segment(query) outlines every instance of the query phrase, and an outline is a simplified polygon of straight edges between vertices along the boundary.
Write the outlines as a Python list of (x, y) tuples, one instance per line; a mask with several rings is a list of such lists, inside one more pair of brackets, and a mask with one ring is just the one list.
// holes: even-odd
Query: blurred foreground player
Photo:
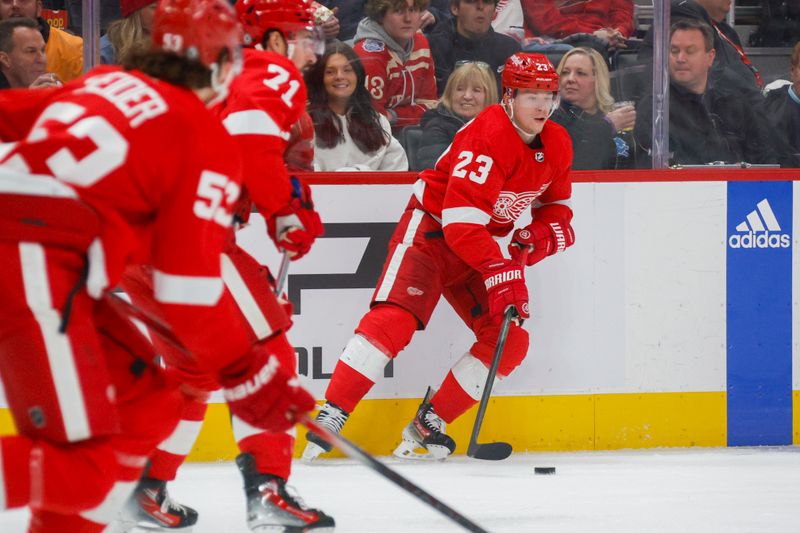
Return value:
[[(269, 233), (279, 249), (298, 259), (308, 252), (316, 237), (322, 233), (321, 221), (314, 210), (309, 188), (288, 174), (283, 158), (291, 129), (305, 109), (306, 91), (299, 69), (316, 61), (312, 8), (308, 0), (243, 0), (235, 6), (245, 30), (244, 71), (232, 84), (227, 99), (217, 108), (223, 123), (239, 148), (243, 159), (244, 195), (235, 208), (239, 222), (247, 222), (253, 203), (267, 222)], [(157, 351), (164, 356), (169, 368), (180, 377), (193, 396), (173, 434), (161, 444), (152, 456), (146, 473), (121, 519), (122, 529), (128, 530), (138, 525), (149, 529), (186, 530), (198, 520), (198, 511), (172, 501), (167, 490), (167, 482), (173, 480), (198, 436), (210, 393), (219, 388), (213, 377), (186, 363), (175, 348), (153, 336)], [(268, 434), (234, 414), (232, 421), (234, 436), (241, 451), (236, 461), (243, 476), (247, 503), (247, 523), (252, 530), (293, 531), (317, 530), (334, 527), (334, 520), (321, 511), (309, 508), (287, 489), (295, 438), (294, 430)], [(271, 347), (283, 367), (296, 372), (296, 354), (284, 335), (291, 325), (290, 318), (274, 294), (269, 270), (236, 245), (232, 227), (223, 259), (222, 276), (226, 289), (237, 303), (239, 319), (254, 340)], [(147, 268), (129, 269), (122, 286), (138, 307), (149, 309), (152, 305), (152, 287), (148, 284)]]
[[(229, 5), (223, 0), (162, 0), (154, 18), (154, 41), (161, 46), (132, 55), (124, 67), (101, 67), (63, 88), (19, 93), (9, 90), (0, 95), (0, 134), (6, 142), (0, 160), (0, 371), (19, 435), (0, 438), (0, 505), (9, 508), (27, 506), (31, 509), (31, 533), (102, 532), (130, 493), (151, 451), (175, 426), (186, 396), (153, 364), (153, 351), (108, 293), (131, 262), (152, 264), (152, 284), (161, 315), (203, 370), (222, 384), (231, 412), (256, 427), (282, 432), (292, 426), (296, 413), (313, 409), (313, 398), (294, 381), (265, 346), (254, 343), (237, 317), (234, 300), (224, 291), (220, 264), (240, 186), (240, 170), (232, 140), (203, 104), (222, 96), (238, 70), (241, 30)], [(172, 149), (167, 158), (154, 158), (167, 143)]]
[[(516, 53), (508, 59), (502, 72), (503, 104), (489, 106), (459, 132), (433, 169), (423, 171), (413, 188), (413, 195), (390, 243), (388, 256), (368, 313), (361, 320), (335, 368), (317, 421), (338, 433), (353, 410), (383, 372), (384, 368), (410, 341), (415, 331), (425, 327), (440, 297), (444, 296), (477, 338), (468, 352), (454, 365), (435, 394), (429, 389), (414, 418), (403, 431), (402, 441), (394, 453), (399, 457), (443, 459), (454, 452), (456, 444), (445, 432), (445, 424), (453, 421), (481, 398), (505, 309), (514, 305), (522, 319), (528, 318), (528, 292), (524, 278), (524, 266), (517, 261), (521, 250), (528, 247), (527, 267), (573, 245), (570, 169), (573, 149), (565, 129), (547, 120), (558, 105), (558, 75), (544, 55)], [(511, 324), (498, 372), (499, 379), (507, 376), (524, 360), (528, 347), (528, 334), (518, 323)], [(495, 239), (510, 233), (518, 216), (532, 205), (533, 223), (514, 233), (509, 249), (512, 259), (506, 259)], [(313, 460), (331, 447), (314, 435), (308, 434), (303, 460)]]

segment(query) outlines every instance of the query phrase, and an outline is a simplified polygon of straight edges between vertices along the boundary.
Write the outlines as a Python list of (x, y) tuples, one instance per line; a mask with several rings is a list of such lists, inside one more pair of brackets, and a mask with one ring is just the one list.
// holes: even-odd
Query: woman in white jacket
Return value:
[(315, 135), (314, 167), (316, 171), (408, 171), (408, 160), (402, 147), (392, 135), (390, 125), (387, 119), (374, 110), (371, 97), (365, 86), (365, 72), (360, 60), (351, 47), (335, 40), (328, 45), (322, 58), (306, 74), (309, 103), (308, 111), (314, 123)]

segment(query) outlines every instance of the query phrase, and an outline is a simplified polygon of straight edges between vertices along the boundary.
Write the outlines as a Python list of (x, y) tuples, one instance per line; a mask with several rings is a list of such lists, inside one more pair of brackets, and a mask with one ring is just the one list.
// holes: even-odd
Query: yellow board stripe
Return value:
[[(725, 446), (727, 441), (726, 396), (724, 392), (684, 392), (678, 393), (606, 394), (509, 397), (491, 398), (480, 436), (481, 443), (499, 440), (511, 443), (516, 451), (608, 450), (626, 448), (681, 447), (710, 447)], [(344, 434), (369, 452), (378, 455), (388, 455), (399, 442), (401, 431), (415, 413), (420, 399), (393, 399), (389, 400), (364, 400), (358, 407), (345, 427)], [(223, 404), (210, 404), (197, 444), (188, 458), (192, 461), (232, 460), (238, 452), (231, 433), (227, 407)], [(447, 428), (458, 444), (456, 453), (465, 453), (475, 415), (475, 407)], [(793, 391), (793, 443), (800, 446), (800, 391)], [(0, 409), (0, 434), (15, 433), (14, 424), (8, 409)], [(305, 444), (305, 429), (299, 428), (294, 456), (299, 456)], [(333, 452), (330, 457), (342, 457)]]

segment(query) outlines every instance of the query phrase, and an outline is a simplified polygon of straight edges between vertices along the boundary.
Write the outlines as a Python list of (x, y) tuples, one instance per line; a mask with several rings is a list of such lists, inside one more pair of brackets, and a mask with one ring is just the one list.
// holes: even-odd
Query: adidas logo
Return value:
[(748, 249), (789, 248), (791, 244), (791, 235), (781, 232), (781, 227), (767, 199), (763, 199), (757, 204), (756, 208), (747, 215), (745, 220), (739, 224), (735, 228), (738, 233), (730, 236), (728, 241), (731, 248), (737, 248)]

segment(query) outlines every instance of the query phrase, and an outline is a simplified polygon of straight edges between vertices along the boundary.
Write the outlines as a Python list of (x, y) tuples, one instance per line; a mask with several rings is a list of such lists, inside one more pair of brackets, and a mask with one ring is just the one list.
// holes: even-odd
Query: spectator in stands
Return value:
[(789, 144), (789, 148), (795, 159), (794, 166), (800, 165), (800, 43), (797, 43), (792, 50), (790, 74), (791, 83), (767, 93), (765, 107), (768, 118), (773, 126), (777, 135), (781, 136)]
[[(344, 42), (353, 40), (360, 22), (364, 17), (364, 0), (321, 0), (321, 4), (336, 12), (339, 22), (338, 39)], [(433, 28), (436, 23), (449, 18), (449, 0), (432, 0), (427, 8), (421, 12), (420, 21), (420, 29), (426, 31)]]
[[(562, 39), (577, 34), (589, 34), (603, 42), (610, 49), (626, 48), (626, 41), (631, 35), (634, 29), (632, 0), (521, 0), (526, 26), (534, 35)], [(587, 39), (587, 44), (592, 44), (593, 39)], [(603, 49), (598, 51), (607, 52)]]
[(46, 71), (45, 42), (39, 30), (38, 21), (25, 17), (19, 17), (0, 21), (0, 89), (13, 88), (39, 88), (59, 86), (60, 82), (55, 75)]
[[(752, 106), (746, 105), (738, 91), (727, 84), (713, 83), (709, 75), (715, 56), (713, 45), (713, 29), (704, 22), (694, 19), (682, 19), (672, 25), (670, 35), (669, 66), (670, 81), (669, 94), (669, 149), (672, 154), (671, 164), (702, 164), (718, 162), (778, 163), (780, 158), (773, 143), (769, 141), (769, 131)], [(634, 132), (638, 143), (647, 150), (651, 146), (652, 112), (651, 96), (641, 101)]]
[(121, 0), (120, 7), (122, 18), (111, 23), (106, 34), (100, 40), (101, 64), (113, 64), (120, 63), (132, 51), (139, 47), (150, 43), (150, 37), (156, 5), (156, 0)]
[[(703, 21), (713, 29), (713, 46), (715, 53), (713, 79), (718, 78), (725, 69), (730, 70), (727, 81), (739, 85), (742, 90), (759, 90), (761, 86), (760, 75), (745, 53), (736, 30), (726, 23), (726, 17), (731, 7), (731, 0), (671, 0), (671, 24), (688, 19)], [(639, 60), (645, 62), (652, 62), (652, 49), (653, 33), (651, 28), (645, 36), (639, 50)]]
[(633, 127), (636, 119), (636, 112), (632, 105), (614, 110), (612, 106), (614, 101), (610, 93), (609, 72), (604, 60), (596, 50), (579, 46), (567, 52), (562, 58), (558, 66), (561, 103), (559, 108), (553, 113), (552, 120), (564, 126), (570, 135), (573, 145), (573, 168), (578, 170), (593, 169), (616, 169), (618, 157), (630, 156), (630, 148), (617, 133)]
[(81, 38), (56, 28), (51, 28), (45, 20), (40, 16), (41, 0), (0, 0), (0, 20), (17, 17), (28, 17), (36, 20), (43, 38), (46, 44), (47, 71), (56, 75), (58, 79), (65, 82), (76, 78), (82, 74), (83, 66), (83, 42)]
[(355, 39), (355, 51), (362, 61), (366, 74), (366, 83), (376, 109), (388, 118), (393, 129), (397, 130), (409, 125), (417, 124), (425, 111), (434, 107), (437, 99), (434, 66), (427, 39), (418, 31), (421, 15), (427, 4), (427, 0), (367, 0), (365, 7), (366, 18), (360, 22)]
[(500, 73), (496, 70), (504, 64), (507, 58), (521, 49), (519, 43), (509, 36), (495, 32), (491, 25), (497, 4), (497, 0), (452, 0), (451, 7), (453, 19), (439, 22), (429, 36), (430, 46), (433, 56), (438, 94), (442, 94), (449, 77), (458, 61), (481, 61), (489, 65), (496, 78), (497, 91), (500, 92)]
[(499, 100), (498, 93), (493, 74), (486, 63), (473, 61), (459, 64), (448, 78), (441, 100), (437, 108), (427, 111), (421, 119), (422, 137), (413, 170), (422, 170), (433, 167), (436, 161), (451, 143), (457, 131), (484, 109)]
[(309, 103), (309, 113), (313, 121), (315, 136), (314, 169), (318, 171), (408, 171), (408, 162), (404, 150), (393, 136), (387, 118), (377, 112), (372, 104), (372, 99), (365, 85), (366, 73), (359, 58), (350, 46), (335, 40), (327, 47), (323, 56), (306, 74)]

